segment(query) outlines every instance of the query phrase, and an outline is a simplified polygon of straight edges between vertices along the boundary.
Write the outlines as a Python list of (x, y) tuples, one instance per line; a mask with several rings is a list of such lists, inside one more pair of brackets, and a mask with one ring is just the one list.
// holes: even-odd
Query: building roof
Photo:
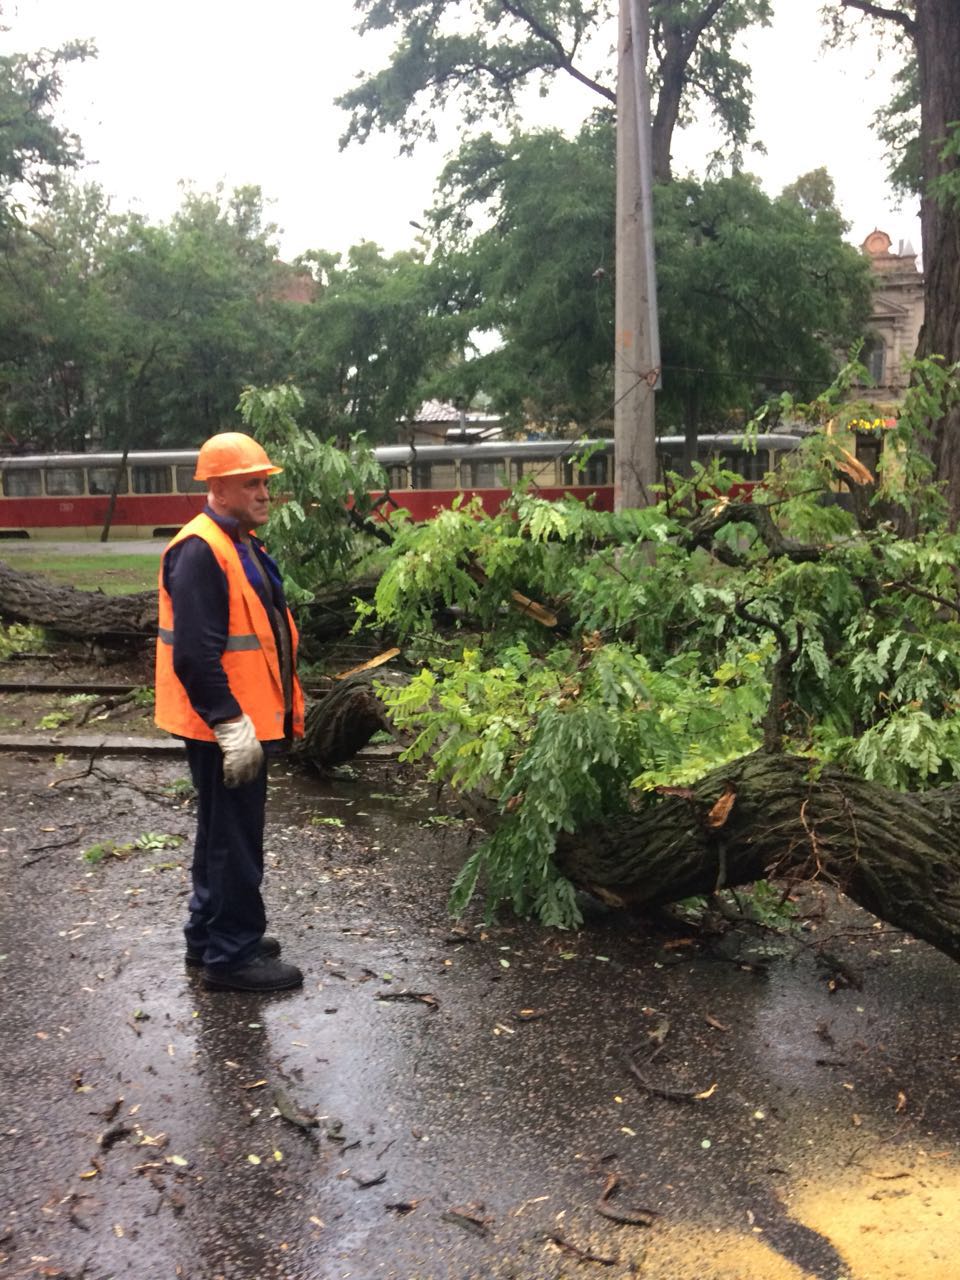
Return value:
[(499, 422), (499, 415), (478, 411), (462, 411), (453, 403), (433, 399), (423, 402), (412, 417), (412, 421), (417, 423), (458, 424), (464, 422), (470, 425), (495, 424)]

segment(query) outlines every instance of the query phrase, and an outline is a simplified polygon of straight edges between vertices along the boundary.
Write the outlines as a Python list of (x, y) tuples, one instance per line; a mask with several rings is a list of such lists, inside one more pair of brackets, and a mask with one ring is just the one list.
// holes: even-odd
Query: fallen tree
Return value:
[(829, 882), (869, 912), (927, 942), (960, 962), (960, 783), (912, 795), (882, 787), (835, 768), (815, 769), (809, 759), (760, 751), (714, 771), (679, 795), (665, 796), (644, 812), (622, 814), (587, 831), (559, 835), (556, 851), (557, 866), (573, 883), (611, 905), (646, 909), (772, 877), (792, 881), (819, 879)]
[(19, 570), (0, 560), (0, 619), (50, 628), (66, 636), (87, 640), (141, 640), (157, 635), (157, 592), (153, 591), (111, 596), (99, 591), (86, 591), (54, 583), (40, 573)]
[[(18, 569), (0, 560), (0, 619), (46, 627), (68, 637), (94, 641), (145, 641), (155, 639), (157, 626), (157, 592), (150, 591), (119, 595), (107, 595), (101, 591), (86, 591), (55, 583), (40, 573)], [(312, 601), (298, 609), (308, 643), (313, 646), (339, 639), (351, 632), (354, 622), (356, 599), (369, 600), (376, 590), (376, 579), (369, 578), (356, 582), (335, 582), (318, 591)]]
[[(865, 908), (960, 959), (960, 818), (951, 817), (960, 798), (960, 647), (959, 538), (943, 526), (940, 495), (924, 482), (922, 457), (911, 445), (912, 423), (930, 409), (930, 390), (919, 379), (921, 413), (908, 401), (886, 445), (897, 463), (874, 476), (849, 451), (850, 438), (818, 433), (746, 504), (721, 495), (729, 476), (701, 472), (656, 508), (610, 515), (521, 493), (503, 517), (447, 512), (423, 530), (406, 531), (376, 597), (376, 620), (400, 635), (424, 635), (438, 590), (483, 634), (450, 652), (440, 648), (404, 690), (384, 693), (391, 719), (411, 739), (410, 756), (428, 761), (435, 776), (466, 797), (490, 834), (469, 856), (454, 885), (451, 907), (460, 912), (475, 892), (554, 925), (578, 922), (577, 888), (634, 908), (653, 907), (770, 877), (827, 879)], [(501, 607), (507, 586), (518, 586), (564, 620), (552, 633)], [(837, 474), (862, 491), (855, 500), (837, 503)], [(853, 405), (843, 410), (861, 427), (879, 415)]]

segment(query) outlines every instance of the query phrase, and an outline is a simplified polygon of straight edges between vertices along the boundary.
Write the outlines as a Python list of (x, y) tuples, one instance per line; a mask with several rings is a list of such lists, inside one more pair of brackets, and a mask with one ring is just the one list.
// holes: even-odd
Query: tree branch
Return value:
[(774, 522), (766, 505), (758, 502), (729, 502), (718, 511), (714, 510), (691, 521), (686, 531), (685, 544), (691, 551), (699, 547), (709, 549), (717, 532), (726, 525), (733, 523), (751, 523), (772, 556), (783, 556), (796, 563), (815, 562), (823, 557), (823, 549), (814, 545), (801, 544), (784, 536)]
[(840, 0), (841, 8), (852, 8), (858, 10), (871, 17), (894, 22), (912, 36), (917, 36), (917, 22), (906, 13), (902, 11), (887, 8), (870, 2), (870, 0)]
[(520, 22), (524, 23), (535, 35), (555, 51), (558, 61), (556, 65), (565, 71), (578, 81), (612, 102), (616, 103), (616, 92), (594, 80), (574, 66), (571, 58), (557, 36), (524, 9), (522, 5), (512, 0), (501, 0), (502, 8)]

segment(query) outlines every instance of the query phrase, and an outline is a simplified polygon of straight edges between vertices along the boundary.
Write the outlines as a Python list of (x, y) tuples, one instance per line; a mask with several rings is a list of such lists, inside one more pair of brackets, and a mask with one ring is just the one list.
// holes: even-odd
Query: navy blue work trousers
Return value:
[(198, 795), (197, 828), (192, 869), (193, 892), (189, 904), (189, 918), (184, 930), (188, 947), (202, 956), (204, 964), (209, 967), (242, 964), (252, 955), (265, 930), (266, 920), (261, 891), (267, 774), (266, 761), (254, 781), (231, 789), (224, 786), (221, 749), (217, 743), (186, 739), (185, 743), (192, 779)]

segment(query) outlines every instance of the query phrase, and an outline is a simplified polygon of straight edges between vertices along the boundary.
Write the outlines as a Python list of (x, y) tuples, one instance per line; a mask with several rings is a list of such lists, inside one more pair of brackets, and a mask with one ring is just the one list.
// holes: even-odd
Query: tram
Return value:
[[(168, 538), (203, 507), (205, 486), (193, 479), (197, 450), (131, 451), (124, 462), (121, 453), (70, 453), (0, 457), (0, 539), (98, 540), (115, 486), (117, 495), (110, 530), (114, 538)], [(407, 509), (414, 520), (428, 519), (460, 498), (478, 498), (486, 513), (495, 514), (518, 481), (526, 480), (538, 494), (553, 501), (568, 494), (584, 500), (590, 498), (600, 510), (613, 510), (613, 440), (492, 440), (462, 443), (383, 445), (373, 450), (385, 473), (386, 487), (381, 497), (387, 505)], [(724, 468), (744, 478), (730, 489), (733, 494), (751, 490), (801, 439), (790, 435), (759, 435), (748, 449), (740, 435), (703, 436), (698, 444), (701, 462), (717, 456)], [(683, 453), (683, 437), (661, 437), (656, 444), (662, 472), (678, 471)]]

